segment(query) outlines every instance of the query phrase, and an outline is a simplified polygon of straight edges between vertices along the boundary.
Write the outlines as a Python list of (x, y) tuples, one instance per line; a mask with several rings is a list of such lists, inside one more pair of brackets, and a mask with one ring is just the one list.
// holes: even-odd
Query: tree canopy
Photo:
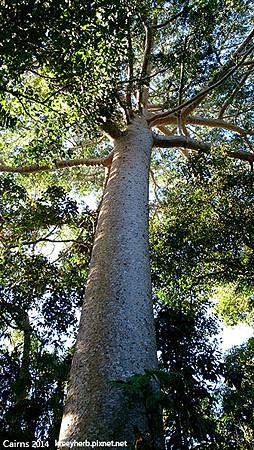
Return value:
[[(72, 1), (33, 1), (11, 2), (5, 1), (1, 6), (1, 49), (3, 56), (1, 75), (1, 107), (2, 125), (8, 128), (2, 136), (3, 165), (18, 166), (34, 163), (40, 165), (55, 164), (64, 158), (68, 160), (88, 156), (104, 156), (108, 153), (104, 146), (87, 145), (88, 137), (98, 138), (99, 128), (115, 133), (131, 120), (131, 116), (146, 106), (149, 122), (166, 137), (158, 136), (158, 145), (173, 145), (193, 148), (199, 151), (210, 152), (210, 145), (220, 146), (233, 157), (253, 162), (251, 151), (251, 138), (253, 134), (251, 118), (253, 52), (251, 22), (251, 14), (247, 2), (194, 1), (178, 2), (157, 1), (133, 2), (118, 1), (110, 5), (103, 1), (80, 3)], [(15, 144), (11, 137), (15, 132)], [(179, 139), (172, 140), (176, 133)], [(8, 141), (8, 153), (5, 145)]]

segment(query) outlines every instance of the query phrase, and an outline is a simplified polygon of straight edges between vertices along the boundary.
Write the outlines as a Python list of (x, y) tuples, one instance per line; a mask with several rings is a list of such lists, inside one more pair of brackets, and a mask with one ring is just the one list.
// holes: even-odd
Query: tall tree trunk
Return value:
[(115, 150), (109, 178), (104, 194), (98, 221), (82, 315), (70, 377), (69, 391), (59, 439), (63, 441), (77, 440), (104, 441), (112, 440), (134, 442), (134, 429), (138, 429), (143, 433), (149, 432), (146, 414), (142, 405), (130, 405), (119, 388), (114, 385), (113, 380), (124, 380), (134, 374), (144, 373), (144, 369), (156, 368), (157, 364), (155, 335), (151, 297), (151, 286), (148, 241), (148, 183), (152, 135), (144, 119), (134, 119), (124, 135), (115, 140)]

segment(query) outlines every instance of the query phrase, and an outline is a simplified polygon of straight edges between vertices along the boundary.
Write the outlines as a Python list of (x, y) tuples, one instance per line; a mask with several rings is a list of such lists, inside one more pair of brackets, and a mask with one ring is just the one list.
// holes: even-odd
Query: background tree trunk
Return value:
[(152, 135), (144, 119), (138, 117), (128, 128), (124, 135), (115, 140), (115, 151), (108, 182), (105, 190), (98, 222), (91, 262), (90, 271), (70, 378), (70, 384), (66, 406), (60, 434), (60, 440), (75, 440), (79, 441), (90, 440), (113, 440), (134, 442), (134, 426), (144, 433), (149, 432), (146, 415), (142, 405), (129, 405), (121, 390), (111, 383), (115, 380), (124, 380), (132, 375), (157, 366), (156, 345), (151, 296), (151, 286), (148, 241), (148, 183)]

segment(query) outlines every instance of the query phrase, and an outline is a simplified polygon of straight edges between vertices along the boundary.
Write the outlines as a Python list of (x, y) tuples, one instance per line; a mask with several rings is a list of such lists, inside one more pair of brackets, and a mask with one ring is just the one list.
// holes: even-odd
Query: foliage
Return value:
[(244, 322), (248, 324), (253, 325), (253, 316), (254, 312), (253, 305), (253, 288), (244, 287), (244, 288), (239, 289), (234, 283), (230, 283), (225, 286), (219, 286), (215, 291), (215, 297), (218, 302), (216, 306), (217, 311), (219, 317), (223, 319), (225, 324), (232, 326)]
[(51, 351), (44, 349), (42, 344), (35, 338), (33, 339), (29, 362), (29, 369), (30, 375), (29, 384), (29, 391), (25, 397), (21, 398), (21, 394), (23, 389), (25, 380), (20, 378), (22, 336), (20, 335), (18, 340), (13, 346), (12, 350), (2, 349), (1, 354), (1, 364), (3, 368), (1, 384), (2, 388), (1, 395), (1, 401), (5, 412), (1, 414), (0, 421), (1, 437), (11, 441), (15, 440), (23, 442), (31, 441), (36, 439), (47, 440), (50, 448), (54, 448), (54, 440), (58, 438), (59, 429), (62, 417), (63, 404), (66, 382), (68, 376), (71, 360), (71, 353), (66, 352), (65, 356), (60, 356), (57, 351)]
[[(22, 75), (28, 71), (32, 74), (32, 81), (38, 82), (38, 76), (48, 81), (44, 95), (44, 104), (52, 105), (50, 99), (59, 93), (63, 93), (70, 105), (75, 104), (80, 108), (87, 121), (93, 116), (89, 113), (99, 111), (100, 117), (104, 108), (104, 114), (108, 114), (110, 101), (114, 87), (113, 81), (118, 72), (124, 50), (125, 32), (125, 26), (128, 12), (125, 2), (121, 0), (110, 5), (103, 0), (95, 2), (82, 2), (77, 6), (76, 1), (52, 1), (46, 2), (38, 0), (34, 2), (27, 1), (21, 2), (6, 1), (2, 3), (1, 12), (2, 29), (1, 42), (2, 52), (5, 56), (3, 63), (2, 80), (3, 86), (17, 98), (22, 97)], [(33, 86), (28, 86), (24, 93), (27, 100), (34, 95)], [(37, 92), (37, 100), (41, 96)], [(102, 107), (107, 103), (107, 109)], [(8, 82), (12, 78), (12, 83)]]
[[(131, 94), (131, 106), (136, 112), (137, 104), (134, 95), (141, 86), (150, 84), (142, 73), (145, 31), (144, 24), (157, 24), (154, 51), (150, 58), (156, 71), (151, 75), (152, 91), (150, 98), (152, 102), (161, 104), (163, 109), (173, 107), (178, 103), (180, 74), (184, 65), (182, 100), (192, 96), (217, 73), (224, 64), (223, 75), (232, 65), (231, 55), (241, 38), (249, 29), (250, 10), (245, 0), (227, 1), (212, 0), (207, 2), (199, 1), (144, 1), (140, 2), (119, 0), (110, 5), (104, 0), (94, 2), (58, 1), (37, 1), (4, 1), (0, 5), (1, 28), (0, 42), (2, 55), (0, 104), (2, 116), (2, 135), (0, 139), (0, 148), (6, 163), (25, 164), (32, 162), (51, 163), (53, 168), (55, 159), (89, 155), (97, 151), (96, 147), (82, 144), (87, 142), (88, 136), (98, 137), (98, 127), (110, 118), (116, 120), (119, 126), (125, 126), (128, 98)], [(247, 112), (238, 116), (239, 124), (249, 130), (252, 126), (250, 110), (253, 90), (248, 82), (229, 106), (230, 114), (236, 114), (240, 107)], [(211, 115), (238, 84), (240, 77), (239, 72), (212, 91), (212, 102), (204, 100), (204, 109), (209, 109)], [(242, 148), (244, 144), (243, 138), (212, 129), (209, 133), (215, 142), (225, 139), (231, 142), (237, 148)], [(103, 145), (99, 150), (103, 155)], [(6, 141), (9, 147), (6, 153)], [(168, 22), (167, 26), (159, 26)]]
[(223, 413), (220, 422), (220, 427), (223, 434), (223, 441), (221, 447), (223, 449), (229, 449), (233, 447), (237, 449), (251, 449), (253, 445), (254, 427), (253, 405), (254, 397), (253, 374), (254, 376), (254, 349), (253, 347), (254, 341), (251, 337), (248, 342), (239, 347), (233, 348), (227, 355), (225, 361), (225, 373), (224, 371), (225, 380), (223, 389), (222, 406)]
[[(30, 194), (12, 176), (1, 177), (1, 199), (0, 295), (1, 309), (0, 321), (2, 344), (0, 352), (1, 365), (3, 369), (1, 376), (1, 403), (3, 407), (0, 417), (1, 436), (9, 440), (30, 441), (36, 439), (49, 440), (52, 449), (58, 436), (62, 413), (63, 402), (72, 354), (68, 346), (72, 345), (75, 337), (77, 308), (81, 305), (90, 252), (94, 226), (95, 215), (86, 208), (80, 211), (76, 204), (62, 188), (53, 185), (44, 192)], [(52, 255), (52, 246), (56, 256)], [(54, 250), (54, 246), (60, 247)]]
[(170, 307), (165, 305), (161, 307), (156, 318), (158, 347), (160, 356), (159, 360), (165, 372), (162, 387), (164, 395), (164, 424), (166, 432), (168, 449), (190, 449), (194, 444), (199, 442), (203, 444), (213, 442), (216, 436), (216, 426), (214, 420), (214, 409), (216, 404), (217, 384), (222, 371), (222, 362), (220, 353), (218, 349), (217, 326), (215, 318), (209, 317), (207, 307), (198, 305), (192, 306), (186, 304), (181, 308), (174, 306)]
[[(236, 323), (240, 320), (250, 320), (253, 302), (252, 298), (253, 286), (253, 251), (252, 240), (254, 219), (253, 214), (253, 195), (252, 191), (253, 175), (243, 167), (236, 166), (219, 156), (217, 158), (203, 157), (193, 158), (190, 164), (181, 164), (176, 175), (170, 175), (169, 184), (173, 183), (174, 188), (169, 190), (165, 188), (160, 213), (156, 207), (153, 225), (151, 229), (152, 255), (152, 273), (155, 289), (155, 295), (160, 299), (168, 298), (172, 303), (182, 298), (192, 303), (197, 295), (205, 296), (206, 293), (219, 299), (216, 307), (220, 315), (227, 318), (228, 323)], [(233, 286), (241, 303), (241, 309), (236, 302), (223, 302), (221, 294), (223, 289), (228, 295)]]

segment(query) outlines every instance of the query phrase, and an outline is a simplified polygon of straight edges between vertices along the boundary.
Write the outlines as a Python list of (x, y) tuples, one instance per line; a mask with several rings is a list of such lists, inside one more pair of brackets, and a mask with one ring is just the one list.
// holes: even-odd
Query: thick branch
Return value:
[(203, 142), (194, 140), (182, 135), (166, 136), (158, 135), (154, 134), (154, 146), (156, 147), (169, 148), (177, 147), (175, 148), (180, 148), (196, 150), (202, 150), (207, 153), (211, 150), (211, 145)]
[[(248, 134), (254, 134), (254, 131), (248, 131), (232, 123), (227, 122), (222, 119), (206, 118), (196, 115), (197, 116), (192, 116), (185, 118), (185, 124), (195, 125), (202, 126), (206, 126), (212, 128), (219, 128), (235, 132), (245, 137)], [(177, 124), (177, 115), (172, 115), (167, 117), (157, 120), (157, 127), (163, 125), (172, 125)]]
[(147, 110), (150, 112), (158, 111), (162, 111), (163, 109), (163, 105), (156, 104), (150, 103), (148, 104), (147, 105)]
[(166, 126), (162, 125), (155, 127), (159, 129), (157, 130), (159, 130), (164, 134), (167, 136), (172, 136), (174, 133), (169, 130)]
[(191, 116), (186, 119), (186, 123), (193, 125), (197, 125), (206, 126), (212, 128), (220, 128), (226, 130), (232, 131), (244, 136), (247, 134), (253, 134), (253, 131), (248, 131), (232, 123), (227, 122), (221, 119), (207, 118), (205, 118), (201, 116), (195, 115), (197, 116)]
[(116, 139), (122, 136), (122, 131), (116, 126), (117, 125), (110, 120), (108, 120), (100, 127), (103, 132), (111, 139)]
[(109, 155), (103, 158), (83, 158), (71, 160), (58, 160), (55, 162), (55, 166), (47, 165), (42, 165), (36, 164), (28, 166), (16, 166), (16, 167), (4, 165), (0, 165), (0, 172), (8, 172), (13, 173), (28, 174), (41, 172), (48, 171), (56, 169), (62, 169), (71, 167), (84, 166), (110, 166), (113, 157), (113, 153), (110, 153)]
[[(203, 151), (205, 153), (209, 153), (211, 149), (211, 144), (208, 144), (201, 141), (197, 141), (189, 138), (185, 136), (166, 136), (158, 135), (154, 134), (154, 147), (171, 148), (183, 148), (195, 150), (199, 151)], [(254, 153), (245, 152), (241, 151), (227, 151), (227, 156), (232, 158), (237, 159), (248, 162), (253, 165), (254, 159)]]
[[(164, 135), (168, 136), (172, 136), (174, 133), (170, 131), (167, 127), (162, 125), (157, 127)], [(189, 150), (188, 150), (185, 148), (181, 148), (181, 151), (183, 155), (187, 158), (189, 158)]]

